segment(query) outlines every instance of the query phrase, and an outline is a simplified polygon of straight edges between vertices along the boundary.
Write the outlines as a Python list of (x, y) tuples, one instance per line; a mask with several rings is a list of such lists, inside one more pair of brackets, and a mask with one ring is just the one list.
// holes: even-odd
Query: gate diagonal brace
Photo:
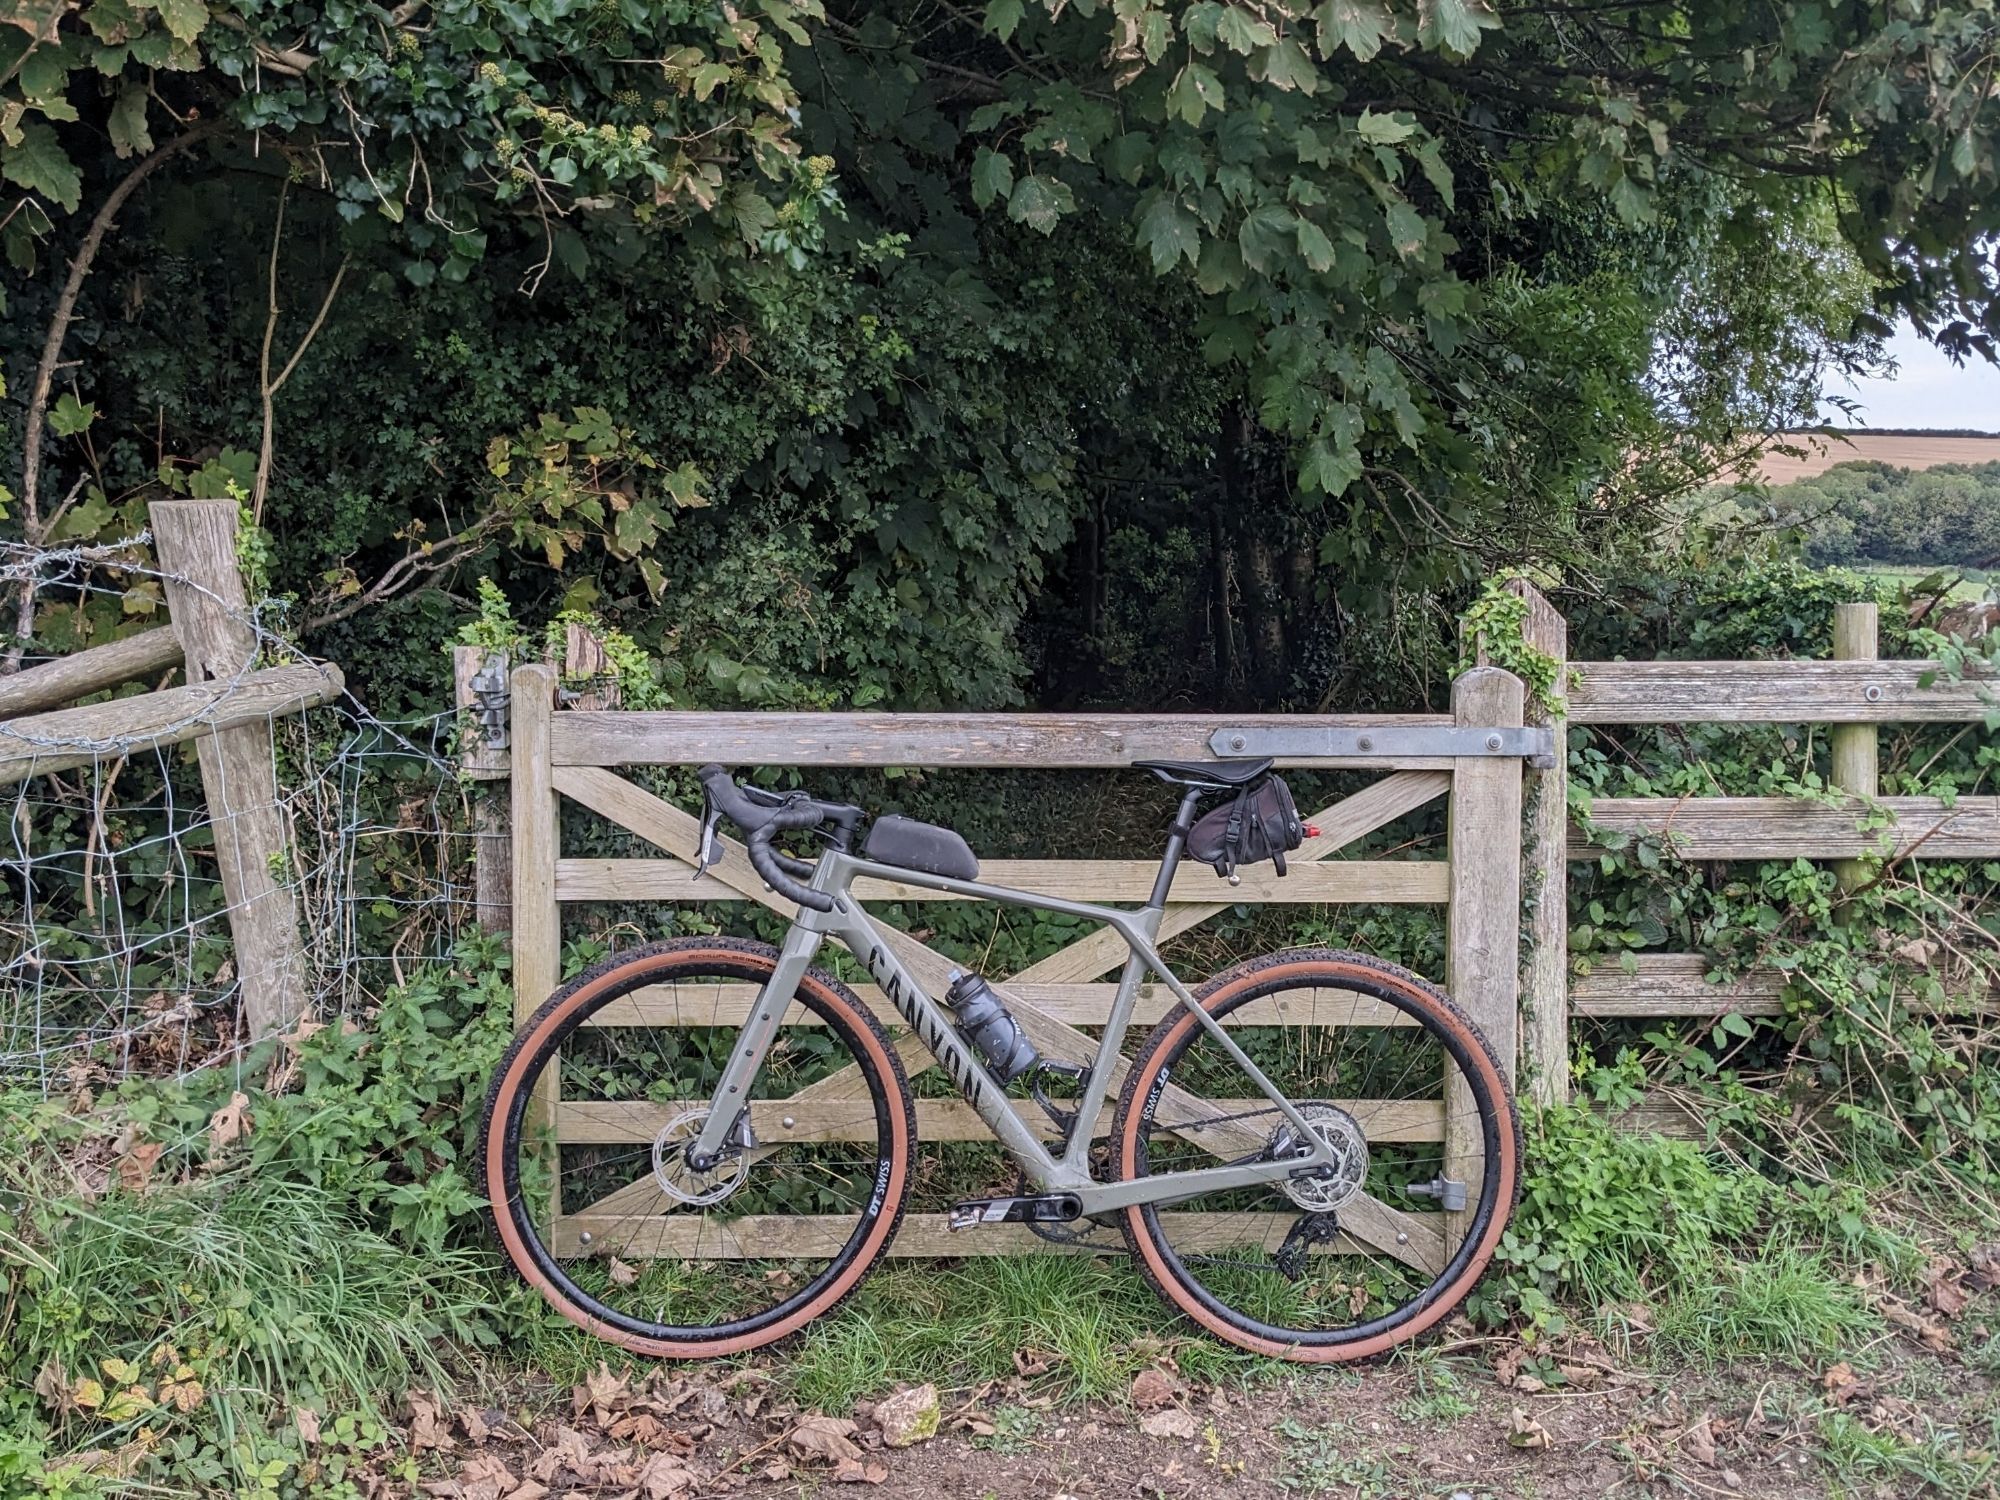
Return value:
[(1269, 757), (1281, 759), (1335, 760), (1339, 759), (1518, 758), (1537, 769), (1552, 769), (1555, 763), (1554, 732), (1547, 726), (1484, 727), (1403, 725), (1374, 728), (1334, 727), (1226, 727), (1213, 732), (1208, 743), (1212, 753), (1225, 758)]

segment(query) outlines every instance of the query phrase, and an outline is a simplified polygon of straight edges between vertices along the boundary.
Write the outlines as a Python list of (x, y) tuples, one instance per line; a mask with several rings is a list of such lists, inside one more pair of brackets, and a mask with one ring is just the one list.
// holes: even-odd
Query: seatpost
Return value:
[(1193, 825), (1194, 815), (1202, 793), (1201, 788), (1190, 788), (1184, 795), (1172, 827), (1153, 890), (1147, 904), (1149, 909), (1163, 908)]

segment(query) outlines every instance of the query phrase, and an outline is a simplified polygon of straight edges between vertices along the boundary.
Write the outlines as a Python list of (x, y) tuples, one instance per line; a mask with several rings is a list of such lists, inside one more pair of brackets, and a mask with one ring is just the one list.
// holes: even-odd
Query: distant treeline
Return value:
[(2000, 567), (2000, 462), (1971, 465), (1942, 465), (1919, 471), (1873, 462), (1853, 462), (1773, 490), (1769, 498), (1777, 522), (1797, 526), (1804, 536), (1806, 557), (1817, 565), (1878, 563), (1913, 566)]

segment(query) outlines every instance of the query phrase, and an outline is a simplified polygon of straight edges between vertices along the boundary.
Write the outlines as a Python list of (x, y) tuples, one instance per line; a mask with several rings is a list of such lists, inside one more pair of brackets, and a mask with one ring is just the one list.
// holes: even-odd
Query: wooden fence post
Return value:
[[(1858, 796), (1873, 798), (1879, 794), (1878, 759), (1878, 732), (1872, 724), (1840, 724), (1829, 729), (1832, 786)], [(1878, 655), (1878, 606), (1873, 602), (1835, 605), (1833, 621), (1833, 657), (1837, 660), (1875, 660)], [(1836, 883), (1843, 893), (1854, 889), (1869, 879), (1867, 864), (1857, 860), (1841, 860), (1834, 864)]]
[(1527, 722), (1551, 727), (1555, 762), (1549, 769), (1527, 769), (1524, 841), (1525, 895), (1528, 906), (1528, 943), (1521, 969), (1522, 1038), (1527, 1090), (1538, 1105), (1565, 1103), (1569, 1096), (1569, 1013), (1567, 936), (1568, 825), (1566, 732), (1567, 621), (1527, 579), (1515, 578), (1505, 586), (1529, 606), (1522, 630), (1526, 645), (1554, 659), (1557, 665), (1552, 708), (1526, 704)]
[[(511, 848), (515, 863), (512, 884), (512, 945), (516, 1027), (524, 1025), (556, 989), (561, 977), (561, 911), (554, 877), (560, 850), (560, 799), (554, 785), (550, 737), (557, 683), (556, 671), (542, 664), (516, 667), (510, 677)], [(544, 1069), (523, 1124), (547, 1154), (552, 1192), (550, 1224), (562, 1214), (562, 1199), (559, 1148), (554, 1139), (558, 1068)]]
[(555, 868), (559, 853), (559, 798), (554, 786), (550, 756), (550, 734), (556, 684), (555, 671), (539, 664), (515, 667), (511, 676), (510, 758), (512, 771), (513, 941), (516, 1024), (525, 1023), (560, 983), (560, 909), (555, 888)]
[(489, 934), (512, 931), (512, 851), (509, 789), (510, 749), (487, 742), (479, 708), (480, 691), (473, 680), (508, 682), (506, 654), (463, 644), (453, 650), (455, 704), (459, 712), (460, 741), (459, 758), (462, 772), (473, 780), (474, 894), (475, 921)]
[[(1485, 1034), (1511, 1087), (1515, 1077), (1518, 1040), (1521, 908), (1522, 767), (1515, 758), (1466, 757), (1455, 760), (1449, 804), (1447, 943), (1447, 992)], [(1460, 675), (1452, 688), (1453, 717), (1460, 728), (1509, 728), (1523, 724), (1524, 690), (1521, 680), (1497, 667), (1475, 667)], [(1476, 1109), (1455, 1069), (1445, 1097), (1445, 1175), (1465, 1181), (1476, 1202), (1483, 1151)], [(1456, 1225), (1454, 1241), (1465, 1226)]]
[[(290, 1030), (305, 1009), (305, 965), (295, 900), (278, 873), (287, 868), (287, 827), (278, 803), (273, 737), (268, 720), (226, 729), (198, 740), (197, 751), (230, 924), (249, 1037), (253, 1043)], [(155, 502), (148, 508), (172, 626), (181, 645), (187, 684), (234, 680), (251, 669), (259, 649), (237, 560), (238, 505), (227, 500)]]

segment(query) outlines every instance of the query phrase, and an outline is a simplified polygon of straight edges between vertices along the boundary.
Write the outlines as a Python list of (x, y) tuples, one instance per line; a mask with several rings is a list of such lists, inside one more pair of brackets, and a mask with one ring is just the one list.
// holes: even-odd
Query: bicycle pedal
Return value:
[(1011, 1222), (1069, 1222), (1081, 1217), (1081, 1202), (1072, 1194), (1055, 1194), (1007, 1197), (961, 1202), (948, 1210), (947, 1229), (954, 1232), (987, 1224)]

